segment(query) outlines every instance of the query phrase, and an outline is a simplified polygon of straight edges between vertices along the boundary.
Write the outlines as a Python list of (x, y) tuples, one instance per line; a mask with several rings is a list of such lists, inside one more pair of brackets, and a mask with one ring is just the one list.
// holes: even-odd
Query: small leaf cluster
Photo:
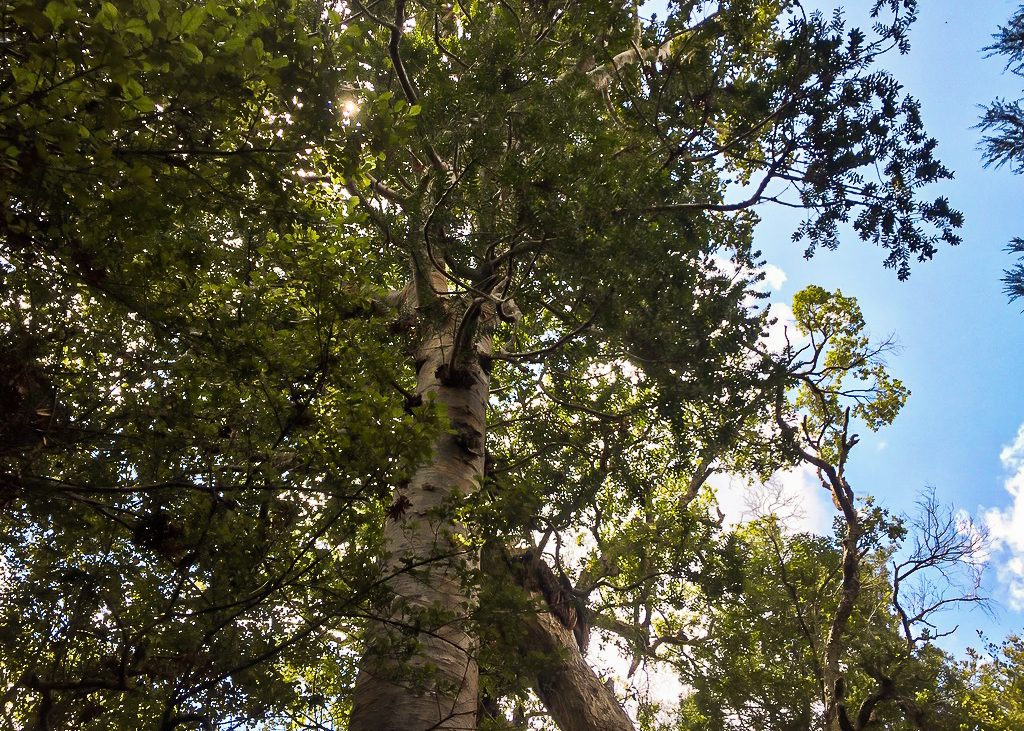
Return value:
[[(1024, 111), (1021, 100), (1012, 101), (997, 99), (987, 106), (977, 127), (987, 133), (982, 139), (984, 163), (998, 167), (1009, 164), (1013, 172), (1019, 174), (1024, 172)], [(1024, 75), (1024, 5), (992, 36), (995, 42), (986, 48), (990, 56), (997, 55), (1007, 57), (1006, 68), (1018, 77)], [(1024, 265), (1018, 264), (1006, 272), (1003, 280), (1006, 293), (1012, 301), (1024, 295)], [(1024, 253), (1024, 241), (1020, 237), (1012, 239), (1006, 250), (1019, 255)]]

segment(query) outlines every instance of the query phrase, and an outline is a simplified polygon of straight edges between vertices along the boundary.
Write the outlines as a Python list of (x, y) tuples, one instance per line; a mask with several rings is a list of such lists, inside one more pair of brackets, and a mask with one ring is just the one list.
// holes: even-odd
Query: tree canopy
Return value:
[[(9, 729), (489, 728), (631, 729), (627, 699), (644, 728), (666, 722), (651, 698), (621, 698), (588, 661), (600, 641), (633, 663), (670, 666), (689, 690), (669, 723), (696, 730), (739, 719), (753, 728), (927, 728), (984, 716), (990, 728), (1013, 728), (992, 697), (1018, 670), (1012, 651), (1003, 666), (959, 665), (933, 646), (932, 613), (948, 602), (977, 602), (976, 586), (916, 582), (974, 566), (974, 535), (927, 503), (922, 523), (906, 525), (852, 490), (844, 473), (859, 427), (877, 429), (895, 418), (909, 391), (887, 371), (854, 298), (812, 286), (794, 302), (795, 329), (782, 352), (767, 351), (754, 228), (758, 205), (795, 206), (806, 214), (792, 238), (808, 252), (838, 246), (842, 227), (877, 247), (900, 280), (957, 238), (962, 215), (923, 187), (948, 178), (913, 100), (878, 63), (886, 52), (907, 52), (916, 2), (876, 0), (870, 32), (781, 0), (671, 3), (664, 19), (642, 17), (637, 3), (355, 1), (334, 6), (305, 0), (7, 2), (0, 39), (0, 188), (8, 202), (0, 227), (0, 539), (2, 723)], [(770, 515), (737, 530), (724, 525), (708, 481), (719, 472), (760, 479), (797, 462), (813, 466), (838, 508), (835, 537), (791, 535)]]

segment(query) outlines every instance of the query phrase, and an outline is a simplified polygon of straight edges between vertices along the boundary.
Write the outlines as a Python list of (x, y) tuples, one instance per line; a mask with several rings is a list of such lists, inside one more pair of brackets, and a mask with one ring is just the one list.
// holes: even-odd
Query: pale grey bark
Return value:
[[(432, 397), (445, 408), (452, 428), (435, 442), (432, 460), (417, 470), (408, 484), (397, 487), (385, 530), (386, 568), (391, 575), (388, 583), (395, 600), (370, 627), (368, 648), (354, 692), (350, 731), (425, 731), (429, 729), (476, 729), (478, 700), (478, 672), (475, 640), (468, 621), (475, 599), (470, 582), (480, 559), (463, 526), (454, 520), (453, 510), (461, 498), (477, 490), (484, 465), (485, 412), (489, 386), (489, 376), (479, 361), (480, 350), (489, 351), (490, 341), (484, 333), (467, 357), (454, 357), (453, 350), (467, 307), (458, 297), (442, 294), (437, 301), (444, 313), (442, 322), (420, 322), (433, 330), (417, 351), (418, 375), (417, 394), (426, 400)], [(491, 314), (478, 314), (485, 326)]]

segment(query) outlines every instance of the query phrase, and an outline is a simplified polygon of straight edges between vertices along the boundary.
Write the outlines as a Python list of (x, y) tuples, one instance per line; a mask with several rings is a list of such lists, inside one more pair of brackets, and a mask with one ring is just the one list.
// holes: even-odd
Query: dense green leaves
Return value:
[[(890, 46), (904, 51), (914, 3), (882, 2), (872, 36), (775, 0), (675, 3), (664, 21), (646, 21), (635, 7), (602, 3), (292, 3), (287, 0), (94, 2), (6, 3), (0, 44), (0, 194), (9, 202), (0, 221), (0, 519), (2, 527), (4, 723), (13, 728), (325, 728), (345, 723), (366, 619), (389, 605), (382, 530), (403, 518), (406, 505), (392, 498), (443, 438), (460, 434), (429, 394), (461, 387), (459, 367), (471, 361), (489, 374), (487, 456), (479, 493), (454, 496), (428, 515), (470, 551), (483, 544), (502, 559), (528, 551), (552, 564), (580, 619), (640, 663), (668, 659), (690, 674), (701, 664), (687, 649), (712, 617), (730, 632), (712, 637), (721, 696), (697, 709), (717, 721), (756, 683), (776, 724), (788, 718), (773, 700), (787, 681), (772, 664), (784, 656), (801, 683), (813, 675), (815, 649), (804, 629), (783, 653), (767, 635), (765, 606), (792, 624), (793, 593), (750, 577), (791, 572), (801, 588), (797, 603), (826, 616), (837, 603), (823, 592), (837, 565), (836, 544), (820, 538), (724, 530), (706, 483), (715, 472), (770, 473), (810, 449), (824, 459), (848, 450), (844, 402), (873, 428), (892, 420), (907, 391), (881, 368), (853, 299), (814, 288), (793, 308), (809, 348), (768, 355), (760, 343), (767, 321), (758, 307), (754, 206), (780, 201), (805, 207), (807, 248), (836, 245), (842, 222), (881, 247), (901, 278), (961, 224), (944, 199), (922, 199), (922, 185), (948, 177), (921, 125), (916, 103), (874, 61)], [(529, 600), (514, 578), (485, 564), (464, 576), (488, 694), (507, 705), (524, 699), (547, 655), (516, 664)], [(451, 346), (433, 391), (417, 392), (423, 342), (451, 323)], [(392, 628), (411, 655), (429, 627), (452, 619), (429, 608), (413, 623)], [(887, 649), (889, 626), (858, 618), (850, 630)], [(761, 664), (741, 668), (736, 640), (750, 635)], [(863, 611), (884, 601), (883, 581), (859, 599)], [(866, 531), (883, 536), (885, 517), (865, 509)], [(818, 701), (801, 685), (801, 723)]]
[[(330, 650), (345, 651), (349, 631), (329, 643), (330, 633), (350, 625), (378, 584), (373, 559), (390, 487), (403, 462), (420, 460), (431, 436), (430, 406), (420, 407), (414, 424), (389, 384), (374, 375), (392, 369), (397, 351), (361, 349), (358, 342), (388, 342), (384, 321), (350, 316), (373, 305), (328, 274), (319, 255), (300, 266), (294, 261), (327, 245), (308, 233), (281, 237), (279, 245), (268, 245), (266, 261), (289, 267), (290, 282), (275, 274), (249, 282), (203, 280), (188, 330), (172, 336), (117, 304), (72, 292), (44, 303), (25, 297), (28, 326), (59, 320), (61, 331), (28, 334), (12, 324), (4, 344), (21, 358), (5, 377), (38, 363), (52, 399), (4, 458), (5, 620), (14, 632), (4, 637), (5, 680), (20, 714), (45, 713), (54, 728), (88, 715), (94, 728), (144, 727), (162, 717), (218, 718), (240, 722), (281, 714), (299, 701), (303, 678), (342, 673), (333, 685), (341, 695), (351, 684), (351, 667)], [(18, 408), (38, 410), (33, 400), (22, 399)]]
[(333, 53), (349, 41), (313, 36), (289, 3), (65, 3), (55, 0), (42, 9), (32, 2), (5, 5), (1, 133), (3, 141), (2, 322), (0, 341), (4, 419), (2, 451), (4, 624), (2, 673), (6, 724), (52, 728), (195, 728), (309, 717), (314, 692), (344, 697), (351, 685), (352, 620), (379, 587), (373, 561), (392, 481), (428, 447), (434, 424), (428, 404), (413, 423), (389, 375), (403, 353), (378, 311), (366, 274), (374, 256), (357, 213), (335, 192), (303, 176), (312, 149), (335, 133), (338, 117), (330, 102), (341, 79)]
[(1014, 729), (1024, 722), (1024, 677), (1022, 671), (1024, 664), (1024, 644), (1018, 636), (1010, 635), (998, 646), (993, 643), (987, 643), (985, 654), (973, 651), (964, 666), (977, 690), (969, 701), (977, 719), (977, 728), (986, 731), (990, 729)]
[[(708, 608), (709, 631), (705, 640), (694, 644), (685, 660), (678, 662), (689, 690), (680, 703), (682, 728), (713, 729), (736, 723), (750, 729), (826, 729), (822, 680), (832, 622), (841, 594), (841, 550), (837, 539), (784, 533), (776, 517), (757, 520), (742, 529), (745, 577), (742, 593), (717, 596)], [(954, 729), (977, 728), (978, 713), (971, 707), (978, 686), (951, 657), (929, 643), (914, 647), (901, 636), (886, 563), (892, 560), (895, 545), (882, 538), (883, 547), (866, 554), (859, 597), (842, 654), (846, 700), (853, 728), (918, 729)]]
[[(892, 422), (910, 394), (901, 381), (888, 375), (883, 357), (890, 344), (872, 344), (864, 332), (865, 324), (856, 299), (843, 296), (841, 292), (829, 293), (819, 287), (812, 286), (795, 295), (793, 308), (796, 330), (809, 340), (805, 345), (790, 346), (790, 367), (802, 384), (794, 405), (798, 409), (805, 409), (810, 418), (804, 420), (803, 430), (819, 449), (837, 437), (836, 431), (843, 426), (844, 402), (852, 404), (851, 415), (861, 418), (872, 431)], [(835, 445), (830, 452), (839, 453)]]

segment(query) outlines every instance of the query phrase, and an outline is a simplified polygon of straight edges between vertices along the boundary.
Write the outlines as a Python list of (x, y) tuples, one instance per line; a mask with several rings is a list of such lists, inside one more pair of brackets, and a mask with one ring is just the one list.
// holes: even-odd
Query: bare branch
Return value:
[[(931, 618), (935, 613), (956, 605), (973, 604), (986, 608), (988, 599), (980, 594), (986, 544), (988, 539), (987, 530), (969, 519), (959, 520), (950, 507), (939, 505), (933, 489), (928, 489), (918, 502), (919, 513), (910, 521), (914, 544), (909, 557), (893, 564), (893, 582), (892, 605), (900, 619), (904, 639), (911, 646), (949, 633), (937, 633)], [(916, 629), (923, 624), (924, 630)]]

